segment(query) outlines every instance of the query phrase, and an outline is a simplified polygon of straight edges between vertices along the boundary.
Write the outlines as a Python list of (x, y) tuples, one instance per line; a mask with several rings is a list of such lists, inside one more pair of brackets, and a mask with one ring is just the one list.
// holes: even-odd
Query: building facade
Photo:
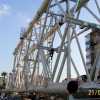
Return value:
[[(94, 65), (95, 61), (96, 63), (96, 72), (98, 76), (98, 72), (100, 69), (100, 56), (99, 58), (100, 52), (100, 30), (92, 30), (92, 32), (86, 35), (86, 65), (89, 72), (90, 74), (90, 71)], [(97, 57), (97, 61), (96, 59)]]

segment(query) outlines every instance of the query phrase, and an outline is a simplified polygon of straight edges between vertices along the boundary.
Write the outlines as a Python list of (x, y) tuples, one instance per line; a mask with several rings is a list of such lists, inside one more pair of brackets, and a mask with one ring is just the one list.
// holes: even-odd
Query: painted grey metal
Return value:
[[(70, 0), (65, 0), (61, 1), (57, 0), (44, 0), (41, 7), (40, 8), (37, 12), (35, 16), (30, 23), (28, 29), (24, 32), (23, 33), (23, 38), (17, 46), (17, 47), (13, 53), (17, 55), (14, 55), (16, 59), (14, 60), (13, 71), (16, 71), (15, 72), (15, 78), (13, 81), (13, 83), (15, 79), (14, 89), (17, 91), (18, 90), (25, 90), (25, 88), (28, 90), (45, 93), (53, 93), (57, 94), (62, 93), (68, 93), (67, 89), (67, 85), (70, 79), (71, 81), (71, 67), (73, 67), (76, 72), (78, 77), (78, 81), (82, 81), (83, 84), (84, 82), (79, 78), (80, 76), (80, 70), (78, 70), (77, 62), (75, 62), (75, 59), (72, 54), (71, 44), (75, 39), (79, 50), (78, 52), (82, 60), (83, 64), (85, 68), (86, 74), (89, 80), (90, 81), (91, 81), (90, 76), (94, 75), (93, 70), (96, 68), (96, 64), (98, 63), (98, 57), (92, 68), (90, 74), (87, 70), (81, 47), (81, 43), (79, 43), (79, 36), (86, 33), (92, 29), (100, 29), (100, 25), (99, 25), (95, 23), (91, 23), (89, 20), (88, 22), (80, 18), (79, 18), (81, 11), (77, 12), (76, 11), (77, 2), (73, 2), (74, 5), (70, 5), (72, 1)], [(60, 83), (59, 81), (61, 78), (62, 73), (63, 75), (63, 69), (66, 67), (66, 73), (65, 78), (68, 78), (68, 82), (62, 83), (64, 82)], [(94, 14), (91, 10), (86, 7), (86, 10), (90, 12), (94, 19), (95, 19), (99, 22), (100, 22), (100, 18)], [(60, 39), (60, 44), (56, 47), (55, 48), (54, 44), (56, 37), (57, 34)], [(50, 58), (50, 50), (54, 48), (54, 52), (53, 59)], [(89, 87), (90, 82), (89, 84), (87, 80), (86, 85), (82, 84), (79, 86), (84, 88)], [(55, 7), (58, 7), (59, 11), (59, 13), (56, 12), (57, 8)], [(59, 63), (61, 63), (60, 68), (58, 68)], [(65, 3), (66, 7), (64, 8), (63, 4), (64, 5)], [(64, 65), (67, 61), (67, 66)], [(62, 54), (63, 52), (64, 56), (62, 58)], [(30, 32), (32, 32), (31, 36), (30, 37)], [(75, 31), (74, 29), (78, 30), (80, 31)], [(98, 86), (98, 83), (94, 85)], [(51, 66), (52, 64), (52, 68), (51, 70)], [(99, 11), (99, 6), (98, 9)], [(75, 17), (78, 16), (77, 18)], [(50, 42), (52, 43), (47, 43)], [(54, 55), (56, 54), (57, 56)], [(14, 76), (14, 72), (13, 73)]]
[(61, 76), (64, 66), (66, 59), (68, 55), (68, 52), (67, 49), (65, 53), (64, 51), (64, 55), (62, 61), (61, 66), (58, 73), (56, 80), (56, 82), (59, 82)]
[(54, 66), (52, 77), (52, 80), (54, 80), (55, 75), (57, 68), (60, 58), (61, 54), (61, 50), (63, 47), (63, 46), (67, 33), (69, 27), (68, 26), (70, 25), (66, 25), (66, 26), (63, 37), (62, 38), (62, 39), (59, 49), (60, 52), (59, 53), (57, 56), (56, 62)]

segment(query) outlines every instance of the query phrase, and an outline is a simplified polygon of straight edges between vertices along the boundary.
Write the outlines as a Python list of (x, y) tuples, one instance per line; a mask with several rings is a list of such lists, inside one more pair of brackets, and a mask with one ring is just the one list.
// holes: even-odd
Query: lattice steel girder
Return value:
[[(75, 59), (71, 54), (71, 46), (72, 40), (77, 40), (76, 44), (79, 46), (78, 51), (81, 47), (79, 41), (79, 37), (78, 36), (84, 33), (89, 29), (93, 28), (98, 29), (100, 29), (100, 25), (94, 23), (88, 22), (84, 20), (80, 20), (80, 18), (76, 18), (76, 14), (78, 16), (77, 12), (73, 11), (76, 10), (76, 5), (77, 5), (75, 0), (65, 0), (58, 1), (60, 0), (55, 0), (55, 4), (52, 5), (52, 2), (50, 6), (49, 4), (49, 0), (44, 0), (43, 4), (42, 5), (36, 14), (36, 15), (30, 23), (28, 28), (22, 35), (22, 39), (18, 45), (17, 46), (14, 53), (17, 57), (17, 59), (18, 60), (14, 61), (14, 68), (16, 72), (16, 85), (18, 85), (14, 88), (22, 89), (26, 88), (25, 84), (25, 80), (29, 82), (28, 86), (32, 85), (32, 87), (27, 87), (28, 90), (36, 91), (37, 92), (52, 93), (56, 94), (57, 93), (66, 93), (66, 90), (68, 94), (68, 90), (65, 88), (67, 88), (68, 82), (65, 82), (65, 84), (59, 82), (60, 80), (60, 78), (63, 72), (63, 68), (68, 67), (70, 68), (69, 70), (66, 70), (66, 73), (65, 78), (68, 76), (70, 76), (67, 78), (70, 78), (71, 74), (71, 66), (74, 66), (74, 68), (78, 75), (79, 77), (79, 73), (77, 69)], [(55, 61), (52, 66), (53, 66), (52, 71), (50, 68), (51, 66), (49, 62), (48, 63), (48, 59), (50, 59), (49, 52), (52, 49), (54, 49), (54, 53), (55, 53), (58, 55), (56, 60)], [(53, 39), (55, 40), (56, 38), (57, 37), (52, 35), (57, 35), (61, 38), (60, 43), (55, 49), (53, 42), (54, 43)], [(75, 30), (75, 33), (71, 32), (78, 26), (81, 26), (81, 28), (85, 28), (81, 30), (83, 31), (77, 32)], [(35, 85), (33, 85), (34, 82), (32, 81), (37, 81), (38, 79), (39, 76), (41, 78), (41, 82), (39, 84)], [(49, 81), (51, 81), (51, 77), (52, 75), (52, 80), (53, 82), (56, 75), (58, 75), (56, 78), (56, 82), (54, 83), (49, 83)], [(48, 41), (51, 37), (51, 46), (46, 45), (44, 44), (49, 42)], [(73, 6), (71, 9), (71, 6), (69, 4), (70, 1), (75, 1)], [(46, 85), (41, 83), (46, 79), (44, 78), (48, 78), (47, 83)], [(55, 5), (57, 6), (60, 11), (59, 10), (59, 14), (57, 14)], [(43, 73), (37, 73), (38, 68), (41, 70), (42, 70)], [(65, 8), (61, 2), (66, 3), (66, 8)], [(67, 59), (68, 60), (67, 65), (68, 66), (64, 66), (64, 65)], [(80, 52), (81, 59), (83, 58), (83, 54), (81, 53)], [(63, 51), (64, 57), (63, 55), (62, 61), (61, 58), (62, 53)], [(72, 31), (67, 31), (71, 28)], [(32, 31), (32, 36), (30, 36), (30, 34)], [(61, 64), (61, 66), (59, 63), (61, 59)], [(60, 68), (58, 69), (58, 66), (60, 65)], [(28, 42), (31, 42), (31, 45), (29, 46), (30, 43)], [(56, 58), (54, 54), (54, 57), (52, 58)], [(85, 68), (86, 67), (85, 65), (85, 61), (84, 64)], [(51, 23), (50, 20), (50, 19), (52, 19)], [(81, 6), (83, 7), (83, 6), (85, 3)], [(52, 0), (53, 3), (54, 0)], [(55, 9), (53, 8), (54, 6), (55, 8)], [(65, 24), (66, 26), (66, 27), (64, 26)], [(79, 27), (78, 31), (80, 29)], [(65, 32), (62, 31), (65, 30)], [(38, 65), (36, 64), (39, 64), (39, 67)], [(86, 74), (89, 76), (87, 73)], [(55, 22), (54, 20), (55, 18)], [(34, 40), (33, 38), (34, 36)], [(69, 57), (69, 61), (68, 59)], [(52, 73), (53, 71), (53, 75)], [(45, 72), (45, 76), (44, 74)]]

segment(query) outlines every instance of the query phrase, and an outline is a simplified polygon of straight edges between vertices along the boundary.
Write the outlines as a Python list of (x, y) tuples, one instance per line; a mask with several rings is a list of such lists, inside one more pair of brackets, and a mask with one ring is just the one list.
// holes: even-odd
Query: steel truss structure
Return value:
[[(81, 40), (84, 36), (92, 31), (92, 29), (96, 29), (99, 30), (100, 28), (100, 19), (98, 16), (100, 13), (100, 9), (97, 0), (49, 0), (44, 0), (41, 6), (32, 20), (29, 24), (28, 28), (21, 32), (20, 42), (19, 43), (15, 49), (14, 53), (14, 59), (13, 70), (8, 79), (7, 89), (10, 89), (16, 91), (32, 91), (55, 94), (64, 93), (68, 95), (72, 93), (68, 87), (68, 84), (73, 81), (74, 83), (79, 80), (80, 81), (81, 81), (80, 76), (82, 76), (80, 67), (81, 65), (84, 69), (86, 73), (87, 77), (87, 81), (84, 83), (85, 82), (80, 83), (79, 88), (82, 87), (92, 88), (93, 87), (92, 83), (93, 84), (97, 85), (94, 87), (100, 88), (98, 83), (94, 82), (95, 78), (98, 75), (92, 71), (96, 68), (97, 64), (99, 58), (95, 61), (93, 66), (91, 66), (91, 71), (89, 72), (86, 65), (86, 61), (84, 51), (85, 51), (83, 47), (82, 46), (82, 42)], [(97, 21), (92, 21), (90, 20), (86, 21), (86, 19), (81, 15), (87, 11), (90, 14), (92, 19)], [(98, 14), (94, 13), (92, 8), (89, 8), (91, 4), (91, 1), (94, 2), (96, 8), (97, 7)], [(72, 76), (72, 69), (74, 70), (77, 75), (77, 78), (73, 79)], [(93, 80), (91, 80), (91, 76), (95, 76)], [(100, 53), (98, 52), (98, 57)], [(91, 86), (88, 85), (91, 84)]]

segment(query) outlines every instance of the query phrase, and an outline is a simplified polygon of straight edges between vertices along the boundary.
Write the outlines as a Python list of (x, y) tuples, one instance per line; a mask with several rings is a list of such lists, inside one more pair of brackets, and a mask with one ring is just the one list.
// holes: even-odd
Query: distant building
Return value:
[[(90, 34), (86, 35), (86, 66), (87, 66), (89, 73), (92, 65), (93, 66), (95, 60), (97, 55), (100, 54), (100, 53), (97, 52), (100, 52), (100, 30), (92, 30), (92, 32)], [(99, 60), (96, 65), (97, 69), (98, 67), (100, 71), (100, 60)]]

